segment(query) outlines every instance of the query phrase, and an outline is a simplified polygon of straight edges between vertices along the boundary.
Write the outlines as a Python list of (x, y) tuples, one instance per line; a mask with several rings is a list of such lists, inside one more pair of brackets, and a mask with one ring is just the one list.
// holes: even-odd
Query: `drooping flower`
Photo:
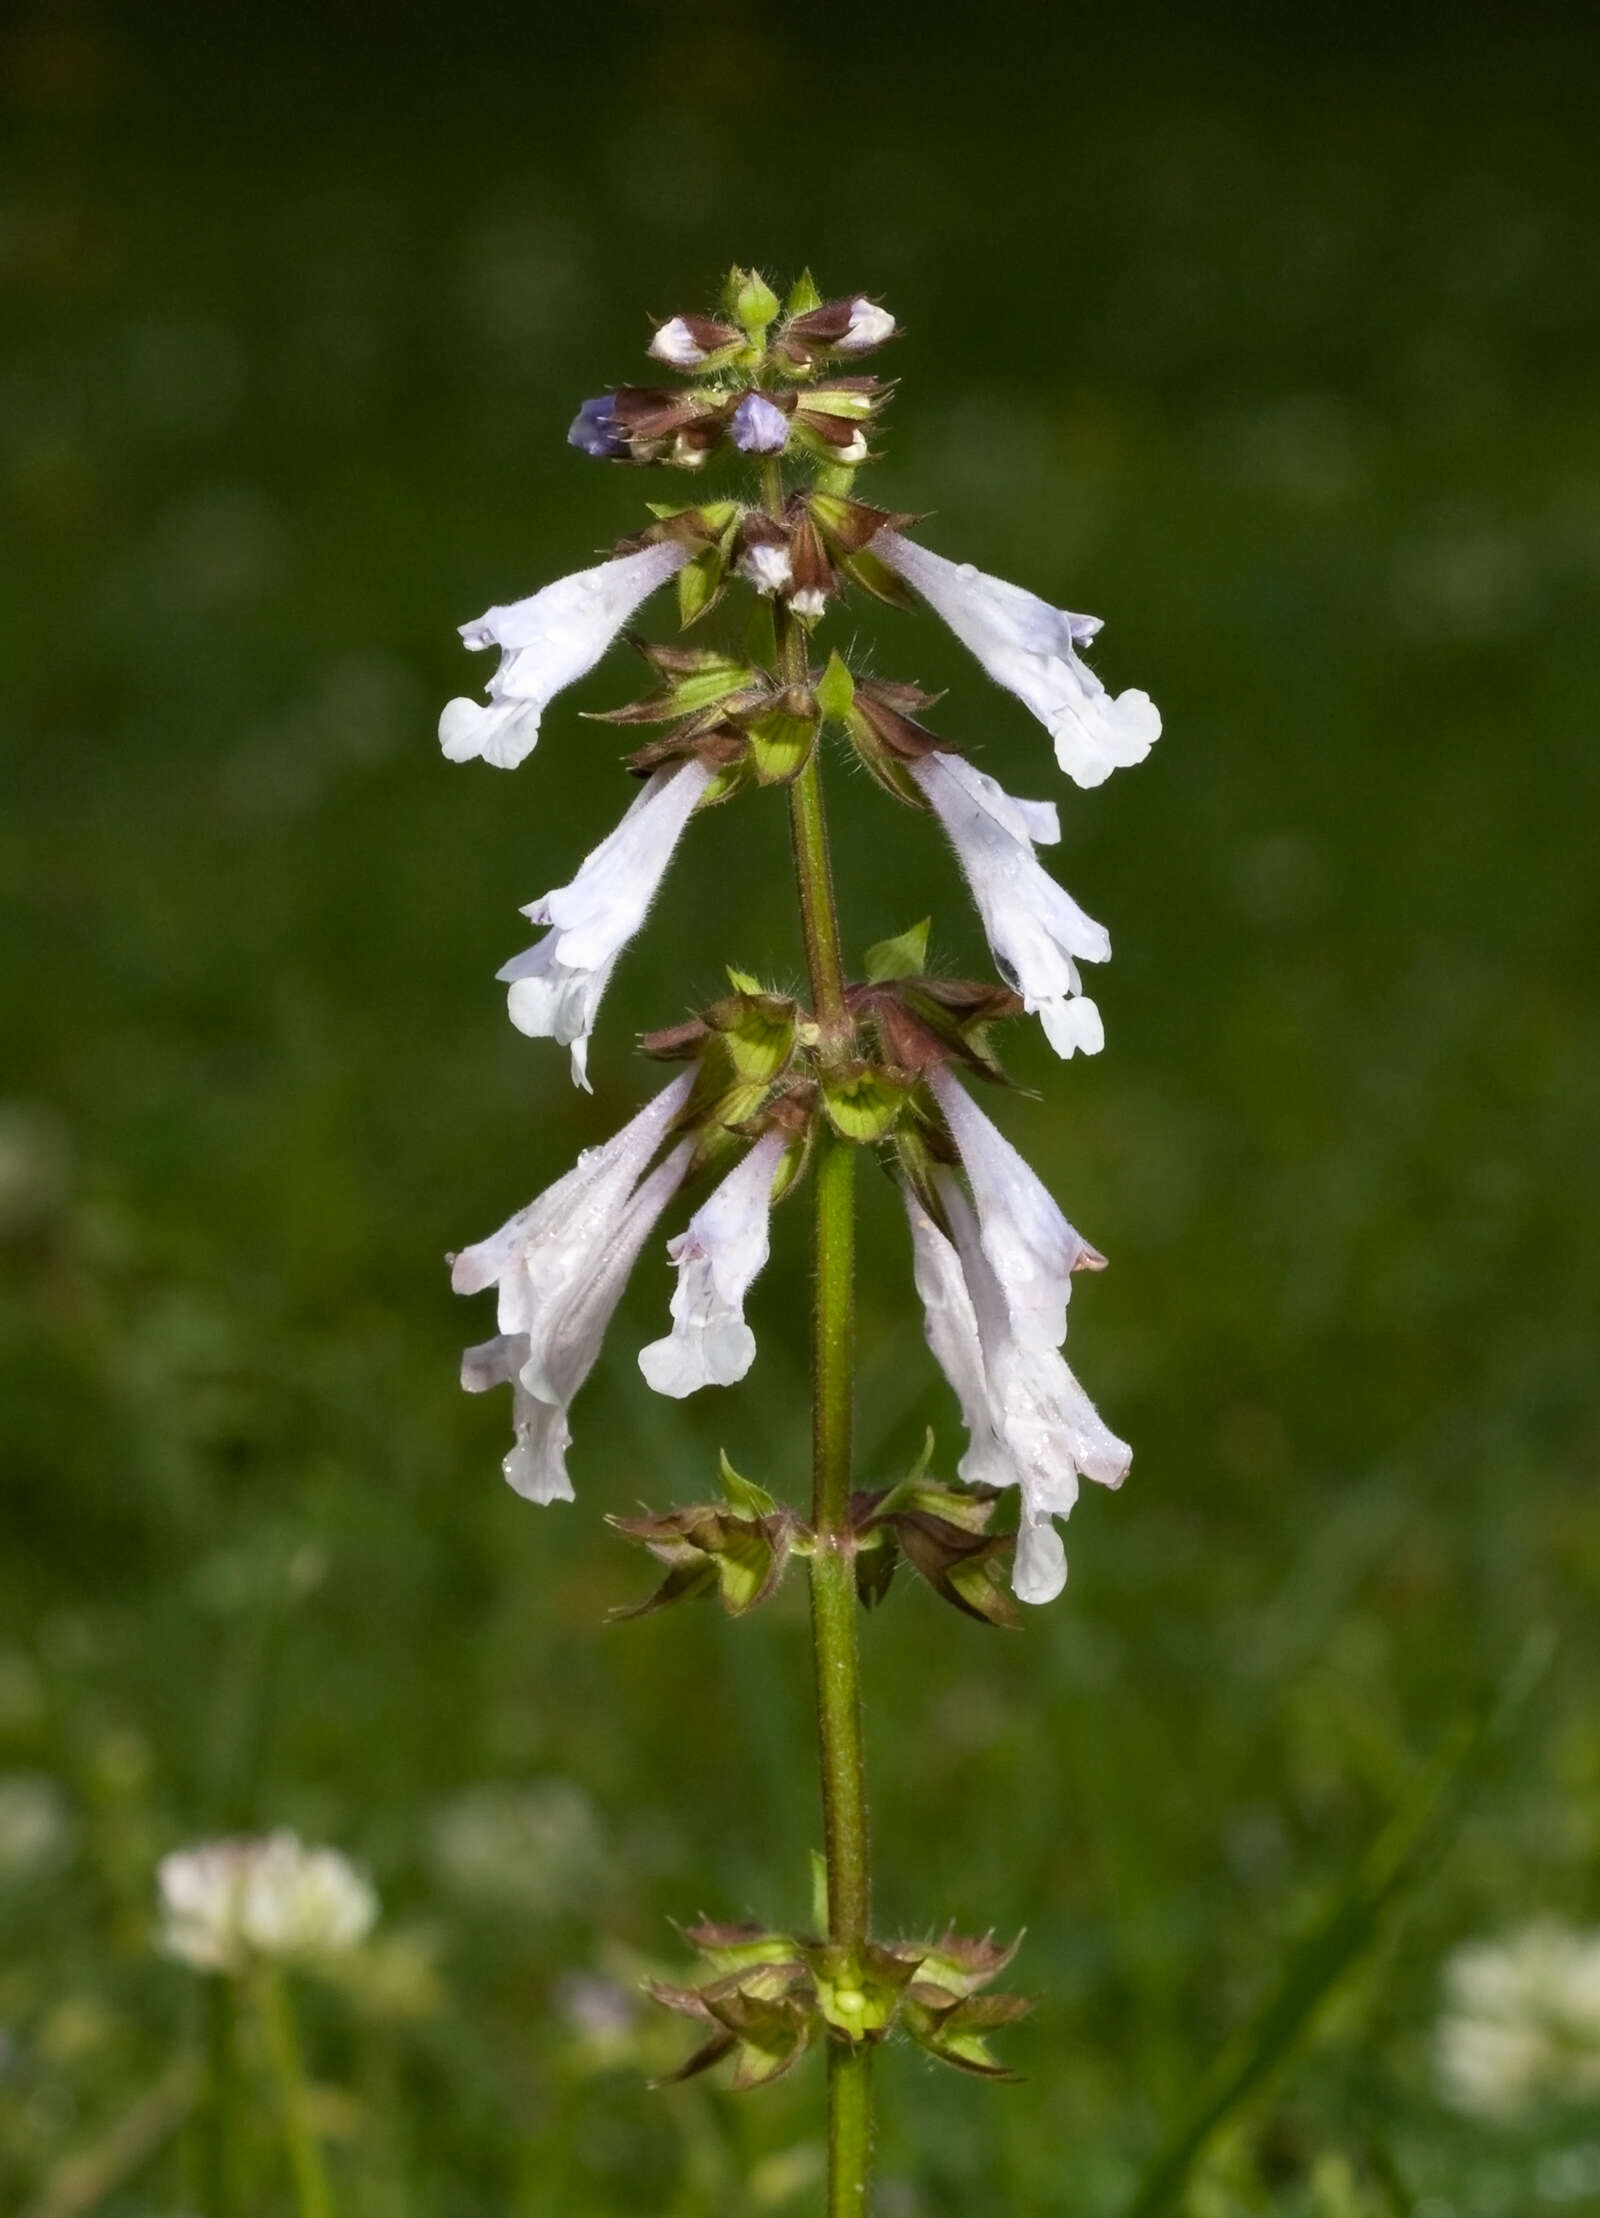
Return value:
[(730, 426), (730, 437), (734, 446), (744, 453), (767, 454), (780, 452), (788, 444), (789, 422), (782, 410), (760, 393), (753, 392), (746, 395), (734, 411)]
[(969, 1483), (1018, 1486), (1021, 1505), (1012, 1587), (1023, 1601), (1042, 1604), (1059, 1593), (1066, 1577), (1065, 1552), (1050, 1520), (1070, 1514), (1082, 1475), (1109, 1486), (1120, 1485), (1132, 1458), (1127, 1446), (1110, 1433), (1056, 1347), (1019, 1326), (985, 1252), (971, 1205), (952, 1173), (938, 1172), (935, 1186), (954, 1241), (937, 1226), (908, 1185), (902, 1189), (913, 1236), (918, 1292), (923, 1296), (927, 1342), (961, 1402), (971, 1442), (958, 1470)]
[(566, 1413), (598, 1356), (605, 1330), (643, 1243), (687, 1172), (693, 1153), (693, 1141), (682, 1140), (648, 1176), (643, 1175), (690, 1095), (694, 1074), (690, 1070), (670, 1083), (606, 1144), (581, 1155), (576, 1166), (495, 1233), (452, 1258), (452, 1287), (464, 1295), (498, 1286), (498, 1336), (463, 1357), (462, 1384), (474, 1393), (503, 1382), (513, 1385), (515, 1443), (502, 1468), (518, 1493), (539, 1502), (573, 1498), (564, 1456), (571, 1439)]
[(679, 1399), (707, 1384), (732, 1385), (747, 1374), (755, 1355), (755, 1337), (743, 1317), (743, 1301), (769, 1255), (769, 1221), (773, 1182), (787, 1137), (777, 1128), (763, 1135), (695, 1213), (684, 1232), (669, 1243), (668, 1253), (679, 1274), (671, 1303), (672, 1333), (640, 1350), (639, 1365), (649, 1385), (659, 1393)]
[(1142, 761), (1161, 733), (1161, 717), (1146, 692), (1131, 689), (1113, 697), (1079, 654), (1101, 628), (1100, 620), (1059, 610), (1024, 589), (964, 564), (954, 563), (889, 529), (874, 539), (874, 551), (915, 588), (997, 682), (1018, 696), (1051, 733), (1060, 767), (1083, 788), (1097, 786), (1116, 769)]
[(1600, 2099), (1600, 1931), (1578, 1931), (1545, 1918), (1495, 1941), (1473, 1941), (1456, 1950), (1444, 1966), (1447, 2006), (1435, 2030), (1435, 2060), (1441, 2091), (1451, 2106), (1467, 2114), (1513, 2123), (1544, 2103), (1584, 2103)]
[(959, 754), (932, 752), (906, 766), (946, 829), (976, 901), (994, 959), (1007, 983), (1022, 995), (1026, 1011), (1039, 1015), (1050, 1043), (1059, 1056), (1098, 1052), (1105, 1041), (1096, 1003), (1083, 995), (1077, 960), (1100, 962), (1110, 958), (1110, 937), (1036, 861), (1034, 842), (1052, 843), (1060, 837), (1054, 805), (1018, 800)]
[(586, 858), (571, 883), (547, 893), (521, 911), (531, 922), (550, 927), (541, 940), (506, 963), (495, 975), (508, 986), (508, 1009), (513, 1023), (528, 1036), (552, 1038), (570, 1047), (574, 1083), (587, 1088), (587, 1048), (599, 1007), (617, 957), (642, 924), (686, 824), (713, 773), (692, 758), (653, 772), (613, 832)]
[(278, 1831), (267, 1837), (223, 1839), (167, 1855), (157, 1869), (162, 1916), (160, 1944), (164, 1952), (199, 1970), (237, 1974), (256, 1958), (290, 1964), (314, 1964), (358, 1947), (377, 1917), (378, 1900), (370, 1884), (341, 1853), (330, 1848), (307, 1849), (291, 1831)]
[(555, 695), (592, 669), (633, 611), (688, 560), (692, 549), (677, 541), (662, 541), (562, 578), (522, 601), (489, 609), (483, 616), (459, 629), (468, 648), (500, 647), (501, 661), (487, 688), (487, 705), (462, 697), (448, 702), (439, 721), (440, 744), (448, 760), (463, 761), (478, 757), (500, 768), (519, 765), (536, 746), (543, 709)]
[(619, 459), (630, 452), (626, 431), (614, 410), (615, 394), (607, 393), (588, 399), (582, 403), (568, 431), (567, 444), (596, 459)]

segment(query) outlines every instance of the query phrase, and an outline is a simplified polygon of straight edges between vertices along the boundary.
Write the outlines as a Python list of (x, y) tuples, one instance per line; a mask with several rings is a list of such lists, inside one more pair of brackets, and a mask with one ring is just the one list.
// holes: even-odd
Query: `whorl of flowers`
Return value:
[[(1084, 657), (1101, 626), (925, 547), (913, 519), (862, 500), (855, 473), (871, 460), (893, 387), (859, 365), (897, 332), (893, 315), (863, 293), (825, 299), (805, 276), (782, 302), (755, 272), (734, 271), (716, 314), (677, 313), (655, 326), (648, 355), (681, 382), (614, 386), (580, 406), (567, 437), (581, 454), (625, 465), (660, 464), (697, 476), (725, 457), (755, 481), (665, 505), (609, 558), (462, 627), (467, 645), (500, 649), (485, 701), (452, 700), (439, 723), (445, 755), (511, 767), (526, 759), (552, 697), (590, 671), (650, 595), (672, 582), (685, 644), (633, 643), (651, 671), (651, 689), (604, 720), (651, 731), (626, 761), (641, 790), (615, 830), (567, 880), (525, 910), (544, 936), (501, 968), (514, 1024), (569, 1046), (579, 1084), (605, 988), (698, 813), (806, 775), (825, 732), (834, 732), (897, 803), (937, 818), (969, 883), (1002, 982), (953, 979), (928, 969), (926, 925), (872, 950), (831, 1015), (733, 970), (727, 996), (643, 1042), (646, 1054), (688, 1066), (628, 1126), (453, 1266), (457, 1291), (499, 1290), (498, 1335), (464, 1358), (466, 1387), (511, 1385), (516, 1439), (505, 1475), (532, 1500), (567, 1498), (568, 1409), (591, 1369), (635, 1258), (682, 1187), (713, 1175), (668, 1253), (677, 1273), (669, 1330), (638, 1357), (649, 1385), (670, 1397), (743, 1378), (756, 1356), (744, 1301), (768, 1254), (770, 1211), (805, 1174), (817, 1134), (875, 1149), (903, 1193), (930, 1347), (958, 1397), (969, 1435), (956, 1488), (923, 1473), (863, 1502), (857, 1543), (868, 1601), (903, 1556), (962, 1608), (996, 1615), (995, 1569), (1010, 1558), (1016, 1594), (1037, 1603), (1060, 1591), (1066, 1565), (1058, 1530), (1084, 1476), (1114, 1487), (1130, 1462), (1060, 1355), (1073, 1274), (1104, 1264), (968, 1093), (969, 1082), (1004, 1083), (990, 1033), (997, 1020), (1035, 1013), (1058, 1056), (1099, 1052), (1105, 1033), (1078, 966), (1109, 959), (1110, 938), (1037, 860), (1060, 833), (1055, 802), (1017, 799), (925, 720), (934, 697), (810, 648), (827, 613), (850, 595), (935, 611), (995, 679), (1045, 723), (1067, 777), (1088, 788), (1149, 753), (1161, 721), (1143, 691), (1111, 693)], [(731, 1472), (725, 1506), (629, 1525), (670, 1569), (664, 1593), (716, 1591), (734, 1608), (759, 1598), (807, 1537), (797, 1518)], [(700, 627), (732, 590), (754, 595), (758, 620), (730, 626), (731, 644), (702, 643)], [(988, 1530), (999, 1489), (1019, 1498), (1015, 1539)]]

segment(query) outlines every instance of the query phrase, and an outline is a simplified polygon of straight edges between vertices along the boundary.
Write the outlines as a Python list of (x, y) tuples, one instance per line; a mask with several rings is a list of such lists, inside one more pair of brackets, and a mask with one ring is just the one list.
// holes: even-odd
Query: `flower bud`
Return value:
[(836, 343), (836, 351), (842, 354), (856, 354), (869, 351), (884, 343), (895, 334), (897, 327), (894, 315), (862, 296), (850, 302), (850, 319), (844, 334)]
[(730, 273), (724, 291), (725, 304), (732, 316), (753, 342), (758, 343), (779, 311), (779, 300), (758, 271), (735, 268)]
[(709, 317), (679, 314), (660, 326), (655, 333), (648, 351), (651, 357), (675, 369), (687, 372), (702, 368), (710, 358), (738, 345), (741, 335), (733, 326)]
[(613, 411), (614, 396), (609, 393), (585, 400), (568, 430), (567, 443), (593, 458), (608, 459), (626, 458), (629, 451), (627, 438)]

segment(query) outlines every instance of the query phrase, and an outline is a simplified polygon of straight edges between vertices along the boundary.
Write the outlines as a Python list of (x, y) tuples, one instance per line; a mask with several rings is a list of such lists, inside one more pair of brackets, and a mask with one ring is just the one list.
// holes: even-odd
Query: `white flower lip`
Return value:
[(508, 986), (508, 1010), (513, 1024), (528, 1036), (552, 1038), (571, 1049), (574, 1082), (587, 1088), (586, 1053), (600, 1003), (619, 955), (641, 926), (691, 814), (709, 784), (712, 772), (693, 759), (663, 767), (651, 775), (611, 834), (584, 861), (573, 880), (523, 908), (530, 921), (549, 927), (543, 939), (509, 960), (495, 975)]
[(792, 583), (793, 571), (789, 548), (785, 544), (758, 542), (745, 549), (737, 565), (739, 572), (758, 592), (768, 595), (784, 591)]
[(1052, 842), (1060, 836), (1056, 812), (1052, 804), (1018, 800), (960, 755), (937, 752), (907, 766), (949, 835), (976, 903), (996, 965), (1032, 1014), (1037, 1014), (1057, 1055), (1099, 1051), (1105, 1039), (1097, 1007), (1083, 996), (1077, 961), (1103, 962), (1111, 955), (1109, 936), (1036, 861), (1034, 841)]
[(1116, 769), (1141, 762), (1161, 735), (1161, 717), (1146, 693), (1135, 689), (1113, 696), (1077, 652), (1100, 630), (1099, 620), (1059, 610), (1019, 586), (947, 559), (891, 530), (884, 530), (873, 540), (874, 551), (918, 591), (997, 683), (1014, 693), (1050, 731), (1061, 769), (1083, 788), (1098, 786)]
[(669, 1243), (668, 1253), (679, 1274), (671, 1303), (672, 1333), (640, 1350), (638, 1361), (647, 1383), (658, 1393), (679, 1399), (707, 1385), (732, 1385), (748, 1373), (756, 1352), (755, 1337), (743, 1318), (743, 1300), (768, 1259), (772, 1184), (787, 1140), (777, 1128), (762, 1136), (695, 1213), (684, 1232)]
[(850, 321), (845, 333), (836, 345), (836, 352), (846, 354), (868, 351), (887, 341), (897, 329), (895, 317), (888, 311), (864, 298), (858, 297), (852, 302)]
[(706, 351), (698, 344), (683, 317), (677, 315), (658, 328), (647, 351), (650, 356), (674, 368), (685, 370), (696, 368), (707, 359)]
[(682, 566), (692, 550), (676, 541), (662, 541), (562, 578), (517, 603), (494, 607), (460, 630), (468, 648), (500, 647), (502, 660), (489, 684), (487, 704), (461, 697), (448, 702), (440, 717), (439, 734), (442, 751), (452, 762), (480, 758), (499, 768), (519, 765), (536, 746), (542, 713), (551, 699), (594, 667), (636, 607)]
[(267, 1837), (223, 1839), (168, 1854), (157, 1869), (162, 1918), (160, 1944), (164, 1952), (200, 1971), (238, 1973), (255, 1959), (311, 1965), (357, 1948), (378, 1916), (378, 1900), (370, 1884), (340, 1852), (330, 1848), (306, 1848), (292, 1832), (278, 1831)]
[(684, 1072), (663, 1089), (610, 1141), (583, 1154), (571, 1171), (489, 1237), (458, 1254), (452, 1261), (452, 1287), (465, 1295), (498, 1285), (498, 1335), (463, 1357), (462, 1385), (474, 1393), (504, 1382), (513, 1386), (515, 1444), (503, 1467), (508, 1481), (520, 1494), (539, 1502), (573, 1498), (564, 1455), (570, 1441), (567, 1412), (598, 1356), (604, 1334), (642, 1245), (690, 1167), (694, 1143), (682, 1140), (648, 1176), (643, 1175), (690, 1095), (694, 1073)]

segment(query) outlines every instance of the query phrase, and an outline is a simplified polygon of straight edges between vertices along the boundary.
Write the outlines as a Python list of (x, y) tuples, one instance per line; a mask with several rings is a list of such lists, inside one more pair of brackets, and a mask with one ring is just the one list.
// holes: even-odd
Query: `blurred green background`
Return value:
[[(622, 1120), (652, 1081), (628, 1041), (716, 989), (723, 960), (798, 981), (782, 799), (761, 795), (698, 823), (608, 1001), (584, 1097), (558, 1051), (512, 1032), (492, 970), (526, 939), (515, 907), (563, 878), (627, 798), (614, 735), (577, 717), (636, 688), (622, 655), (557, 705), (521, 774), (443, 764), (432, 731), (441, 701), (482, 681), (453, 625), (587, 560), (672, 488), (563, 446), (579, 398), (641, 371), (647, 312), (705, 305), (730, 260), (881, 294), (906, 326), (878, 499), (929, 513), (928, 541), (1106, 618), (1101, 673), (1154, 694), (1168, 729), (1151, 760), (1086, 797), (1064, 790), (1042, 733), (926, 618), (852, 606), (881, 671), (951, 688), (938, 720), (1016, 791), (1063, 799), (1062, 877), (1114, 934), (1103, 1057), (1063, 1068), (1019, 1029), (1003, 1123), (1114, 1266), (1073, 1304), (1073, 1361), (1136, 1458), (1128, 1488), (1079, 1507), (1064, 1600), (1002, 1636), (899, 1588), (865, 1630), (882, 1924), (1028, 1927), (1017, 1975), (1041, 2005), (1005, 2043), (1026, 2084), (991, 2090), (897, 2051), (883, 2066), (883, 2218), (1119, 2212), (1225, 2042), (1534, 1627), (1560, 1633), (1555, 1663), (1468, 1809), (1301, 2049), (1204, 2158), (1192, 2210), (1477, 2215), (1600, 2210), (1600, 2109), (1474, 2120), (1441, 2101), (1430, 2047), (1447, 1950), (1538, 1916), (1600, 1923), (1593, 834), (1600, 447), (1594, 401), (1595, 37), (1585, 10), (1214, 15), (706, 5), (597, 14), (23, 10), (7, 22), (0, 197), (5, 989), (0, 1161), (5, 1554), (0, 1564), (0, 2207), (64, 2215), (69, 2160), (105, 2141), (198, 2029), (201, 1985), (150, 1952), (154, 1859), (208, 1833), (289, 1823), (362, 1859), (383, 1892), (385, 1945), (354, 1983), (303, 1997), (343, 2207), (362, 2218), (742, 2213), (814, 2206), (821, 2085), (814, 2061), (764, 2098), (643, 2087), (685, 2044), (632, 2001), (639, 1972), (683, 1967), (669, 1917), (803, 1918), (816, 1820), (802, 1589), (737, 1626), (706, 1610), (602, 1626), (647, 1580), (601, 1514), (705, 1493), (717, 1453), (798, 1498), (805, 1472), (805, 1223), (787, 1210), (751, 1311), (762, 1354), (743, 1388), (665, 1406), (635, 1372), (670, 1290), (659, 1248), (643, 1265), (575, 1417), (577, 1508), (530, 1509), (500, 1483), (507, 1398), (459, 1395), (456, 1350), (489, 1328), (440, 1266)], [(933, 1422), (952, 1463), (957, 1419), (922, 1344), (896, 1204), (873, 1179), (864, 1214), (861, 1478), (892, 1479)], [(934, 909), (940, 960), (982, 972), (983, 944), (937, 836), (839, 765), (831, 781), (848, 936), (857, 949)], [(181, 2134), (108, 2184), (112, 2218), (189, 2211)], [(265, 2142), (254, 2209), (288, 2208)]]

